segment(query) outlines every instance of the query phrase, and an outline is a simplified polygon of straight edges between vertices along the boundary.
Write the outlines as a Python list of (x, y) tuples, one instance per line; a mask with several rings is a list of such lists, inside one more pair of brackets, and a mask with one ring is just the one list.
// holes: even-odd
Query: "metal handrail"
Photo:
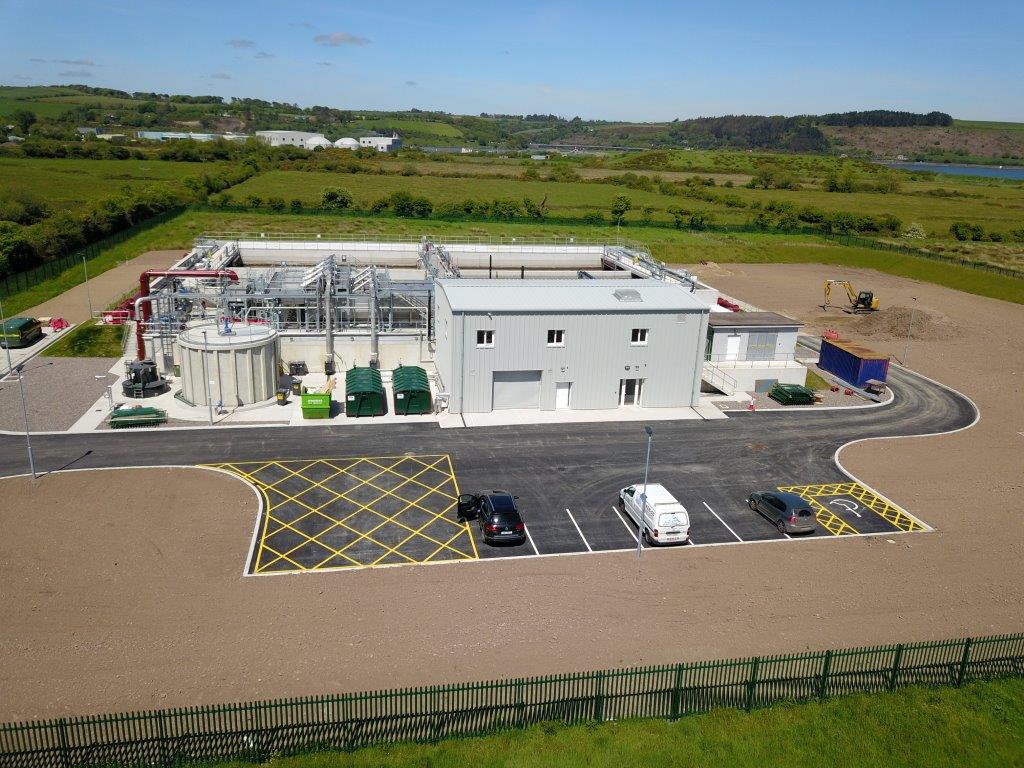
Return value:
[[(488, 245), (559, 245), (614, 246), (630, 248), (642, 252), (649, 251), (643, 243), (618, 236), (600, 239), (570, 236), (560, 237), (555, 236), (489, 235), (484, 236), (427, 234), (428, 239), (435, 243), (449, 244), (458, 243)], [(215, 241), (236, 240), (270, 241), (274, 242), (287, 241), (306, 242), (319, 240), (326, 242), (351, 242), (421, 244), (421, 237), (405, 235), (390, 235), (375, 233), (333, 233), (313, 232), (269, 233), (234, 231), (204, 233), (197, 240)]]
[(777, 353), (771, 358), (752, 358), (735, 356), (731, 357), (727, 354), (705, 354), (705, 361), (713, 363), (760, 363), (789, 362), (796, 361), (796, 356), (792, 353)]

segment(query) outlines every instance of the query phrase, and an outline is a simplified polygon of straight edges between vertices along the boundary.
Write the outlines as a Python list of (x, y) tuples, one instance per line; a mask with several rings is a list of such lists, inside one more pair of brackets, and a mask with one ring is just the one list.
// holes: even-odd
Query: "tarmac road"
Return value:
[[(32, 439), (38, 473), (69, 469), (352, 457), (449, 454), (462, 492), (502, 488), (518, 494), (534, 543), (514, 550), (480, 547), (480, 557), (562, 553), (635, 547), (635, 532), (613, 508), (620, 488), (642, 482), (646, 437), (637, 423), (501, 427), (442, 431), (434, 424), (400, 424), (354, 430), (342, 427), (187, 429), (35, 435)], [(971, 425), (977, 415), (973, 403), (958, 394), (893, 364), (888, 382), (895, 395), (893, 403), (868, 409), (734, 413), (727, 420), (663, 422), (655, 424), (650, 480), (667, 486), (690, 510), (695, 545), (782, 537), (744, 506), (747, 493), (780, 486), (846, 482), (833, 458), (838, 447), (858, 438), (920, 435), (951, 431)], [(0, 477), (26, 472), (25, 440), (16, 435), (0, 435)], [(869, 515), (864, 518), (844, 517), (861, 533), (891, 531), (879, 517)]]

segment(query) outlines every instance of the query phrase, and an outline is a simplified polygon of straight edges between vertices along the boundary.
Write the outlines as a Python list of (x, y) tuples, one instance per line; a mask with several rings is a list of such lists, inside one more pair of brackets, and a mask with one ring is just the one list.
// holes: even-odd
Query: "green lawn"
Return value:
[(1022, 131), (1024, 129), (1024, 122), (981, 121), (977, 120), (954, 120), (954, 126), (960, 128)]
[(627, 766), (672, 766), (676, 768), (762, 768), (769, 765), (790, 768), (891, 768), (896, 765), (929, 768), (1024, 766), (1024, 680), (1015, 679), (953, 688), (909, 688), (894, 693), (858, 695), (804, 704), (780, 705), (748, 713), (724, 709), (675, 721), (649, 720), (567, 726), (549, 724), (482, 737), (445, 741), (435, 744), (407, 744), (369, 748), (348, 753), (330, 752), (270, 760), (274, 768), (464, 767), (623, 768)]
[(456, 126), (448, 124), (424, 120), (404, 119), (385, 119), (372, 119), (357, 121), (345, 125), (344, 130), (356, 133), (362, 131), (382, 131), (388, 129), (396, 130), (401, 134), (416, 134), (420, 136), (434, 136), (445, 139), (458, 139), (463, 137), (463, 132)]
[(206, 173), (215, 174), (227, 167), (227, 163), (190, 163), (153, 160), (113, 160), (26, 158), (0, 157), (0, 197), (5, 197), (19, 190), (26, 190), (54, 210), (73, 210), (85, 204), (117, 193), (127, 186), (134, 188), (145, 185), (170, 185), (178, 189), (185, 178)]
[[(725, 235), (664, 228), (621, 228), (622, 236), (643, 241), (659, 260), (674, 264), (691, 264), (702, 260), (757, 263), (816, 263), (867, 268), (949, 287), (966, 292), (1024, 304), (1024, 281), (963, 267), (945, 264), (911, 256), (838, 245), (812, 235), (799, 236), (764, 234)], [(205, 233), (268, 233), (306, 236), (340, 234), (400, 235), (417, 239), (421, 234), (484, 237), (503, 235), (511, 237), (572, 237), (611, 241), (616, 235), (612, 226), (565, 225), (487, 222), (451, 222), (363, 216), (310, 216), (282, 214), (189, 211), (109, 248), (89, 262), (91, 277), (151, 249), (188, 249), (198, 235)], [(82, 281), (82, 270), (78, 264), (52, 280), (4, 299), (5, 310), (12, 315), (52, 298)]]
[[(634, 204), (626, 219), (636, 221), (643, 216), (641, 208), (651, 207), (650, 218), (655, 221), (671, 221), (670, 207), (713, 213), (715, 223), (744, 225), (757, 213), (749, 206), (774, 200), (815, 207), (827, 212), (841, 211), (878, 217), (892, 212), (906, 225), (913, 222), (921, 223), (932, 238), (950, 242), (949, 226), (958, 219), (980, 224), (986, 232), (997, 231), (1008, 237), (1011, 230), (1024, 226), (1024, 184), (991, 183), (954, 180), (906, 180), (900, 193), (859, 192), (846, 194), (825, 192), (810, 184), (799, 190), (728, 188), (710, 188), (712, 195), (738, 197), (746, 207), (734, 207), (718, 202), (632, 189), (600, 181), (596, 183), (525, 181), (514, 178), (485, 178), (428, 176), (406, 176), (274, 170), (256, 176), (229, 190), (237, 202), (250, 195), (302, 200), (306, 205), (318, 206), (324, 188), (343, 187), (353, 194), (356, 207), (366, 207), (374, 200), (399, 189), (427, 197), (436, 205), (444, 202), (506, 198), (517, 200), (528, 197), (538, 202), (546, 197), (551, 216), (580, 217), (598, 212), (608, 218), (613, 199), (623, 194)], [(459, 172), (459, 163), (418, 163), (417, 168), (422, 172), (437, 174)], [(964, 196), (953, 197), (930, 194), (940, 190), (961, 192)], [(465, 172), (486, 173), (486, 165), (475, 165)], [(511, 173), (507, 165), (494, 166), (494, 173)], [(1016, 252), (1024, 255), (1024, 246), (1017, 246)]]
[(102, 325), (93, 320), (82, 324), (58, 341), (44, 349), (41, 355), (45, 357), (119, 357), (124, 353), (121, 342), (124, 330), (123, 326)]

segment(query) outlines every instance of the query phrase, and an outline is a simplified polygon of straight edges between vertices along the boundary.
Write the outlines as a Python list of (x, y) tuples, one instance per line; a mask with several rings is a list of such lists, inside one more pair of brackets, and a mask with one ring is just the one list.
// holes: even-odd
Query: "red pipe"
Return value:
[[(184, 270), (148, 270), (141, 273), (139, 280), (139, 298), (150, 296), (150, 277), (166, 277), (185, 278), (189, 277), (202, 278), (225, 278), (233, 282), (238, 282), (238, 276), (235, 271), (226, 269), (210, 270), (182, 269)], [(136, 319), (137, 356), (139, 360), (145, 359), (145, 348), (143, 336), (144, 329), (152, 315), (151, 302), (143, 302), (141, 306), (142, 312), (142, 317)]]

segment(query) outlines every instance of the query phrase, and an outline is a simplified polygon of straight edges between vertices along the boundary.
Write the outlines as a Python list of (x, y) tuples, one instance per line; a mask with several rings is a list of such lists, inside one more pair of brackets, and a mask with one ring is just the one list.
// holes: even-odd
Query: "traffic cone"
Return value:
[(748, 405), (747, 410), (750, 412), (755, 412), (756, 410), (755, 404), (754, 400), (751, 400)]

